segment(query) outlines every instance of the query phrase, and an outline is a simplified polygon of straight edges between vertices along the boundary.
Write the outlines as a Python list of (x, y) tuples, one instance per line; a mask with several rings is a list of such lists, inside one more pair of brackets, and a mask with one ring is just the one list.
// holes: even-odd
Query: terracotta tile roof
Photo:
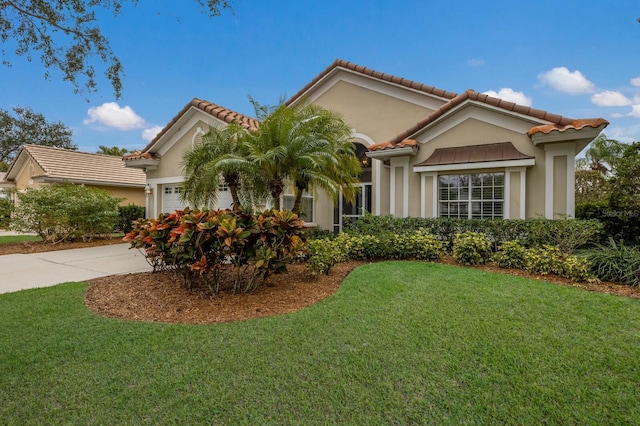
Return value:
[(464, 102), (471, 101), (479, 102), (512, 112), (524, 115), (541, 120), (550, 121), (552, 124), (537, 126), (533, 127), (528, 133), (529, 136), (537, 132), (549, 133), (554, 130), (564, 131), (570, 128), (581, 128), (586, 126), (590, 126), (595, 128), (603, 124), (609, 124), (605, 119), (595, 119), (575, 120), (545, 111), (521, 105), (474, 91), (470, 89), (455, 97), (412, 127), (403, 132), (390, 141), (383, 144), (373, 145), (370, 149), (380, 149), (377, 145), (381, 145), (394, 147), (435, 121)]
[(136, 150), (122, 157), (123, 162), (124, 161), (132, 160), (147, 159), (158, 159), (160, 158), (157, 154), (149, 152), (143, 152), (139, 150)]
[(389, 74), (382, 73), (341, 59), (336, 59), (334, 62), (289, 99), (285, 104), (289, 105), (299, 98), (319, 81), (337, 68), (342, 68), (384, 81), (389, 82), (427, 93), (436, 96), (447, 99), (453, 99), (457, 94), (450, 92), (400, 77)]
[(529, 159), (534, 157), (523, 154), (517, 150), (511, 142), (498, 143), (490, 144), (436, 149), (431, 156), (416, 166), (428, 166), (458, 164), (512, 160)]
[(532, 137), (534, 134), (539, 133), (548, 134), (554, 131), (564, 132), (570, 129), (580, 130), (585, 127), (591, 127), (595, 129), (603, 125), (607, 125), (610, 123), (606, 120), (601, 118), (596, 118), (592, 119), (580, 119), (572, 121), (571, 123), (566, 125), (550, 124), (532, 127), (527, 134)]
[(412, 139), (406, 139), (396, 144), (392, 144), (388, 142), (382, 143), (377, 144), (369, 146), (369, 151), (380, 150), (391, 149), (396, 148), (413, 147), (417, 146), (417, 141)]
[(29, 155), (44, 171), (43, 175), (34, 177), (52, 181), (65, 180), (73, 182), (103, 184), (110, 186), (137, 186), (144, 187), (146, 180), (145, 173), (141, 170), (126, 168), (120, 157), (100, 154), (85, 153), (71, 150), (34, 145), (25, 145), (12, 164), (9, 173), (18, 160), (22, 151), (26, 151)]
[[(244, 115), (207, 101), (196, 98), (193, 98), (154, 138), (140, 153), (145, 153), (151, 149), (155, 144), (189, 109), (193, 107), (197, 108), (227, 123), (236, 122), (249, 130), (254, 130), (258, 128), (259, 123), (256, 119)], [(124, 160), (133, 160), (146, 157), (136, 157), (132, 155), (128, 155)]]

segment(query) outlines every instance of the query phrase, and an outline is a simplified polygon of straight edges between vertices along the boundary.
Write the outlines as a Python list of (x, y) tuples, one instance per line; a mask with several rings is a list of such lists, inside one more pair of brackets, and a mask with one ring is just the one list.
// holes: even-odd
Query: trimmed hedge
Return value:
[(452, 244), (456, 234), (462, 234), (466, 232), (473, 232), (486, 234), (492, 245), (492, 250), (496, 251), (499, 245), (507, 241), (518, 241), (527, 246), (558, 245), (564, 252), (573, 252), (577, 247), (592, 246), (598, 243), (603, 232), (603, 226), (598, 220), (581, 220), (569, 219), (565, 220), (535, 219), (520, 220), (514, 219), (458, 219), (436, 218), (418, 218), (414, 217), (398, 218), (390, 215), (378, 216), (368, 214), (345, 226), (345, 232), (356, 235), (376, 235), (380, 233), (404, 234), (413, 233), (420, 229), (435, 236), (440, 240)]

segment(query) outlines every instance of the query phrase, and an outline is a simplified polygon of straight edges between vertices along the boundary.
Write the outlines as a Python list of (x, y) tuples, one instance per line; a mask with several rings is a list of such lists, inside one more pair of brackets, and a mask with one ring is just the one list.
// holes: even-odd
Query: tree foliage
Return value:
[(606, 176), (610, 173), (623, 153), (626, 145), (614, 139), (608, 139), (604, 133), (601, 133), (598, 137), (591, 142), (585, 154), (588, 169), (596, 171)]
[(235, 122), (221, 129), (213, 129), (202, 138), (202, 143), (186, 153), (183, 158), (183, 169), (185, 176), (183, 199), (197, 206), (211, 206), (217, 198), (220, 182), (226, 183), (231, 193), (235, 209), (255, 206), (250, 202), (244, 201), (271, 199), (272, 206), (278, 211), (281, 207), (281, 198), (288, 186), (293, 190), (295, 197), (292, 210), (297, 214), (302, 214), (302, 194), (320, 187), (337, 200), (340, 194), (353, 201), (361, 169), (351, 138), (351, 129), (336, 113), (314, 105), (303, 105), (289, 106), (282, 103), (275, 107), (263, 106), (252, 100), (260, 126), (250, 132)]
[(589, 202), (600, 202), (608, 200), (610, 188), (609, 181), (600, 171), (590, 169), (586, 170), (582, 169), (575, 172), (575, 202), (578, 204)]
[(610, 205), (632, 210), (636, 211), (640, 211), (640, 172), (640, 142), (636, 142), (626, 147), (622, 156), (617, 162), (615, 170), (615, 175), (611, 181), (612, 190), (610, 200)]
[(181, 195), (182, 199), (197, 206), (210, 207), (214, 205), (218, 198), (221, 182), (228, 187), (232, 197), (234, 211), (242, 208), (240, 193), (244, 188), (243, 182), (247, 182), (253, 175), (253, 165), (248, 161), (247, 132), (243, 127), (236, 123), (232, 123), (222, 128), (211, 128), (209, 132), (202, 137), (202, 142), (184, 154), (182, 166), (186, 178)]
[(0, 168), (2, 163), (7, 164), (11, 162), (21, 147), (26, 144), (30, 144), (71, 149), (77, 149), (76, 145), (72, 143), (71, 139), (73, 132), (61, 122), (48, 122), (42, 114), (34, 112), (29, 107), (12, 107), (15, 114), (13, 116), (10, 112), (0, 109)]
[[(75, 92), (96, 91), (96, 69), (94, 63), (96, 59), (106, 66), (104, 74), (111, 83), (116, 99), (121, 96), (123, 67), (120, 61), (113, 51), (108, 40), (101, 31), (96, 12), (102, 10), (111, 11), (115, 17), (120, 14), (124, 5), (128, 3), (137, 4), (139, 0), (0, 0), (0, 36), (3, 46), (12, 45), (13, 55), (25, 57), (31, 62), (33, 55), (38, 54), (45, 69), (45, 78), (49, 78), (51, 69), (58, 71), (62, 74), (63, 80), (71, 82), (75, 88)], [(222, 9), (230, 8), (228, 0), (195, 0), (201, 9), (211, 17), (220, 15)], [(3, 50), (3, 65), (11, 66), (4, 49)]]
[(348, 200), (353, 202), (361, 169), (355, 153), (355, 148), (351, 141), (351, 129), (338, 114), (315, 105), (304, 104), (292, 105), (281, 104), (274, 108), (265, 107), (252, 100), (260, 126), (256, 131), (249, 134), (250, 161), (256, 165), (258, 170), (267, 186), (275, 208), (280, 209), (280, 200), (287, 182), (294, 187), (295, 193), (294, 212), (300, 213), (302, 195), (306, 191), (316, 188), (322, 188), (337, 201), (341, 191)]
[(101, 154), (121, 157), (125, 155), (125, 154), (129, 152), (128, 149), (124, 148), (116, 147), (118, 146), (108, 147), (100, 144), (98, 152), (96, 153)]

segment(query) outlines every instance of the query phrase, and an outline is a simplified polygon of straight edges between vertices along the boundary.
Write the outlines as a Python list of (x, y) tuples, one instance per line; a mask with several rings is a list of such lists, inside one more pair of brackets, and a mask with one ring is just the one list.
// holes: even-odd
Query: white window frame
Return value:
[[(316, 213), (315, 198), (313, 194), (305, 191), (302, 196), (303, 200), (302, 202), (303, 208), (305, 203), (304, 199), (310, 200), (311, 206), (311, 218), (303, 216), (302, 219), (307, 223), (315, 223), (315, 217)], [(285, 209), (291, 210), (295, 201), (295, 194), (287, 193), (282, 195), (282, 208)], [(290, 202), (291, 207), (287, 208), (287, 202)]]
[[(503, 171), (496, 171), (494, 172), (460, 173), (454, 174), (439, 174), (437, 177), (437, 209), (438, 217), (452, 217), (451, 215), (442, 215), (441, 207), (443, 203), (456, 203), (460, 205), (467, 205), (466, 219), (474, 219), (473, 207), (474, 203), (481, 203), (480, 217), (476, 219), (501, 219), (505, 218), (505, 203), (508, 198), (506, 192), (506, 173)], [(467, 186), (458, 186), (459, 196), (466, 188), (466, 198), (459, 197), (455, 198), (443, 199), (441, 196), (442, 187), (441, 186), (441, 179), (448, 176), (452, 177), (454, 176), (460, 178), (463, 176), (467, 177)], [(482, 185), (474, 187), (472, 182), (474, 176), (486, 175), (487, 174), (494, 175), (493, 180), (495, 179), (495, 175), (502, 175), (502, 185), (495, 185), (495, 182), (490, 186), (486, 187)], [(480, 189), (481, 193), (484, 188), (497, 188), (502, 187), (502, 198), (473, 198), (474, 189)], [(488, 217), (484, 217), (482, 203), (502, 203), (502, 211), (500, 215), (492, 214)], [(466, 218), (459, 214), (453, 218)]]

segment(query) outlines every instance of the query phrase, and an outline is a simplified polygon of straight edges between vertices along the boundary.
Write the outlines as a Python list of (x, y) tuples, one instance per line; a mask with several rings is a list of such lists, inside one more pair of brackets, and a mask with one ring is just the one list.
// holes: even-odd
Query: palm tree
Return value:
[(243, 182), (251, 173), (251, 165), (247, 160), (248, 151), (244, 142), (248, 131), (237, 123), (232, 123), (222, 128), (212, 128), (202, 139), (202, 143), (195, 146), (184, 154), (182, 165), (185, 178), (181, 195), (182, 199), (197, 206), (212, 206), (217, 200), (221, 182), (228, 186), (233, 202), (233, 208), (237, 210), (242, 208), (239, 194)]
[(293, 184), (295, 191), (294, 212), (301, 213), (301, 202), (303, 193), (316, 187), (321, 188), (337, 200), (341, 192), (347, 199), (354, 201), (360, 168), (351, 141), (351, 130), (337, 114), (315, 105), (298, 105), (290, 106), (281, 104), (274, 108), (262, 107), (252, 100), (257, 117), (262, 122), (256, 131), (248, 135), (249, 159), (254, 164), (266, 183), (275, 208), (280, 210), (280, 200), (287, 183)]
[(616, 163), (623, 153), (624, 152), (625, 144), (613, 139), (608, 139), (604, 133), (601, 133), (598, 137), (591, 142), (589, 147), (586, 152), (585, 156), (588, 162), (588, 167), (592, 170), (598, 171), (605, 176), (615, 167)]

